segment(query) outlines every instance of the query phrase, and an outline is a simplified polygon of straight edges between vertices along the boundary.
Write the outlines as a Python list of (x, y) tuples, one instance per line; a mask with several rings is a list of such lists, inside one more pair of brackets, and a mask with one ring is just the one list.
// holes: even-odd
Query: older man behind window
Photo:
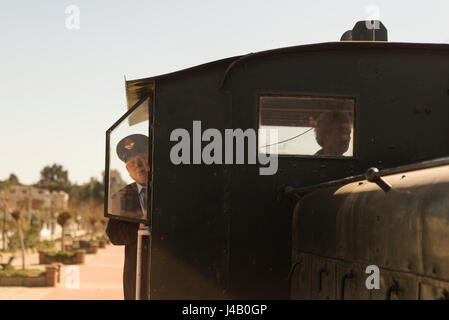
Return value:
[(322, 113), (317, 120), (317, 125), (315, 129), (316, 139), (317, 143), (323, 148), (314, 154), (316, 155), (341, 156), (348, 150), (351, 138), (352, 123), (347, 113), (340, 111), (335, 110)]

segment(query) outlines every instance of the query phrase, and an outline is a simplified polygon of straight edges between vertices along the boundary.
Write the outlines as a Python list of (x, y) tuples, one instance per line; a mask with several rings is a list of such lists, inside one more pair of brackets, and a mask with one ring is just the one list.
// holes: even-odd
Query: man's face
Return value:
[(327, 136), (325, 136), (323, 148), (324, 154), (329, 155), (335, 155), (339, 156), (344, 154), (348, 150), (351, 137), (351, 127), (350, 123), (346, 122), (342, 122), (338, 121), (339, 122), (333, 122)]
[(149, 168), (148, 165), (148, 159), (147, 154), (143, 153), (142, 153), (128, 159), (126, 162), (126, 167), (131, 178), (138, 183), (143, 185), (146, 184), (148, 175)]

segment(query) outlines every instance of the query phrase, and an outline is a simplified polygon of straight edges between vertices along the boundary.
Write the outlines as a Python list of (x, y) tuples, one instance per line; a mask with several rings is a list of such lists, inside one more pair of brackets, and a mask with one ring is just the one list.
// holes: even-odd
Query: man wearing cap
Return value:
[[(129, 175), (135, 182), (126, 186), (113, 195), (110, 202), (110, 211), (113, 215), (141, 219), (146, 219), (146, 189), (148, 182), (148, 175), (149, 171), (148, 162), (148, 149), (149, 145), (147, 136), (139, 134), (135, 134), (126, 137), (117, 144), (116, 151), (118, 156), (125, 164)], [(139, 227), (139, 223), (110, 219), (106, 228), (106, 232), (113, 245), (125, 245), (125, 258), (123, 279), (124, 293), (125, 300), (135, 300), (136, 280), (137, 240), (137, 234)], [(144, 251), (148, 248), (144, 247)], [(144, 285), (142, 290), (145, 290)]]

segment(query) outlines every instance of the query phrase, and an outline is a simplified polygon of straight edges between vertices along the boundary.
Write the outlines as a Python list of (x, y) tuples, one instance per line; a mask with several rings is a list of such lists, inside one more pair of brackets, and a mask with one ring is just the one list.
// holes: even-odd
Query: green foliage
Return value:
[[(24, 232), (23, 230), (24, 240), (24, 244), (25, 248), (36, 248), (39, 243), (40, 233), (40, 227), (35, 225), (30, 226), (26, 225)], [(17, 231), (16, 231), (9, 237), (8, 248), (12, 250), (16, 250), (20, 249), (20, 241), (19, 236)]]
[(15, 221), (18, 221), (20, 219), (21, 215), (20, 211), (15, 211), (11, 213), (11, 215)]
[(35, 186), (41, 188), (47, 189), (51, 191), (61, 191), (70, 192), (71, 185), (68, 176), (68, 171), (64, 170), (63, 166), (55, 163), (51, 166), (46, 166), (40, 171), (41, 177), (39, 181)]
[[(116, 193), (118, 191), (125, 186), (126, 186), (126, 182), (123, 180), (119, 171), (115, 169), (111, 169), (109, 172), (109, 179), (111, 190), (110, 190), (112, 194)], [(105, 175), (103, 170), (103, 184), (105, 183), (104, 178), (105, 180)]]
[(45, 240), (39, 243), (39, 247), (40, 249), (45, 251), (55, 249), (55, 243), (56, 242), (52, 241)]
[(71, 258), (75, 257), (77, 252), (75, 251), (64, 251), (62, 252), (46, 252), (46, 255), (50, 257), (58, 258), (62, 259), (67, 258)]
[(13, 173), (11, 173), (7, 181), (10, 185), (20, 185), (20, 183), (18, 177)]
[(0, 270), (0, 276), (20, 276), (24, 277), (33, 276), (39, 276), (45, 274), (46, 271), (41, 270), (37, 269), (23, 269), (25, 270), (20, 269), (16, 269), (12, 266), (11, 265), (2, 270)]
[(57, 223), (62, 227), (66, 225), (67, 223), (71, 218), (71, 214), (69, 212), (65, 211), (63, 212), (61, 212), (57, 217)]
[(88, 202), (88, 203), (97, 205), (99, 204), (103, 204), (104, 200), (104, 184), (99, 181), (95, 178), (91, 178), (89, 182), (84, 184), (80, 186), (76, 185), (72, 186), (71, 191), (70, 189), (71, 202), (77, 204), (84, 203)]
[(69, 182), (68, 177), (68, 171), (64, 169), (62, 165), (59, 165), (55, 163), (51, 166), (47, 166), (42, 169), (40, 173), (41, 177), (40, 182), (54, 182), (62, 184), (68, 183)]
[(20, 185), (20, 182), (17, 176), (13, 173), (11, 173), (8, 179), (1, 181), (0, 182), (0, 190), (8, 188), (11, 186), (18, 185)]

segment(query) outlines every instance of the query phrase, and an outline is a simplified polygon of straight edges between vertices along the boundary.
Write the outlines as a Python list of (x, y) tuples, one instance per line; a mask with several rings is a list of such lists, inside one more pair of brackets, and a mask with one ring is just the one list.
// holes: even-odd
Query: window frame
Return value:
[[(149, 114), (148, 127), (148, 137), (152, 140), (153, 106), (153, 94), (148, 94), (143, 97), (134, 105), (125, 112), (106, 132), (106, 142), (105, 165), (104, 190), (104, 217), (106, 218), (136, 223), (140, 223), (150, 225), (151, 221), (151, 216), (152, 200), (150, 204), (149, 200), (152, 193), (152, 177), (153, 173), (151, 169), (148, 174), (149, 184), (147, 187), (147, 199), (146, 203), (147, 207), (147, 219), (140, 219), (116, 215), (108, 213), (109, 205), (109, 181), (110, 159), (110, 133), (132, 114), (144, 102), (148, 99)], [(153, 148), (152, 143), (148, 151), (148, 161), (152, 164), (152, 152)]]
[[(353, 134), (352, 140), (353, 140), (353, 156), (340, 156), (318, 155), (305, 155), (283, 154), (277, 154), (278, 158), (314, 159), (349, 160), (359, 160), (359, 103), (360, 95), (356, 94), (348, 94), (326, 93), (320, 92), (276, 91), (265, 91), (263, 92), (257, 92), (255, 96), (256, 106), (256, 121), (255, 127), (258, 132), (260, 127), (261, 117), (261, 104), (260, 106), (261, 97), (308, 97), (331, 98), (345, 98), (354, 100)], [(258, 148), (259, 146), (259, 134), (257, 134), (256, 141)]]

